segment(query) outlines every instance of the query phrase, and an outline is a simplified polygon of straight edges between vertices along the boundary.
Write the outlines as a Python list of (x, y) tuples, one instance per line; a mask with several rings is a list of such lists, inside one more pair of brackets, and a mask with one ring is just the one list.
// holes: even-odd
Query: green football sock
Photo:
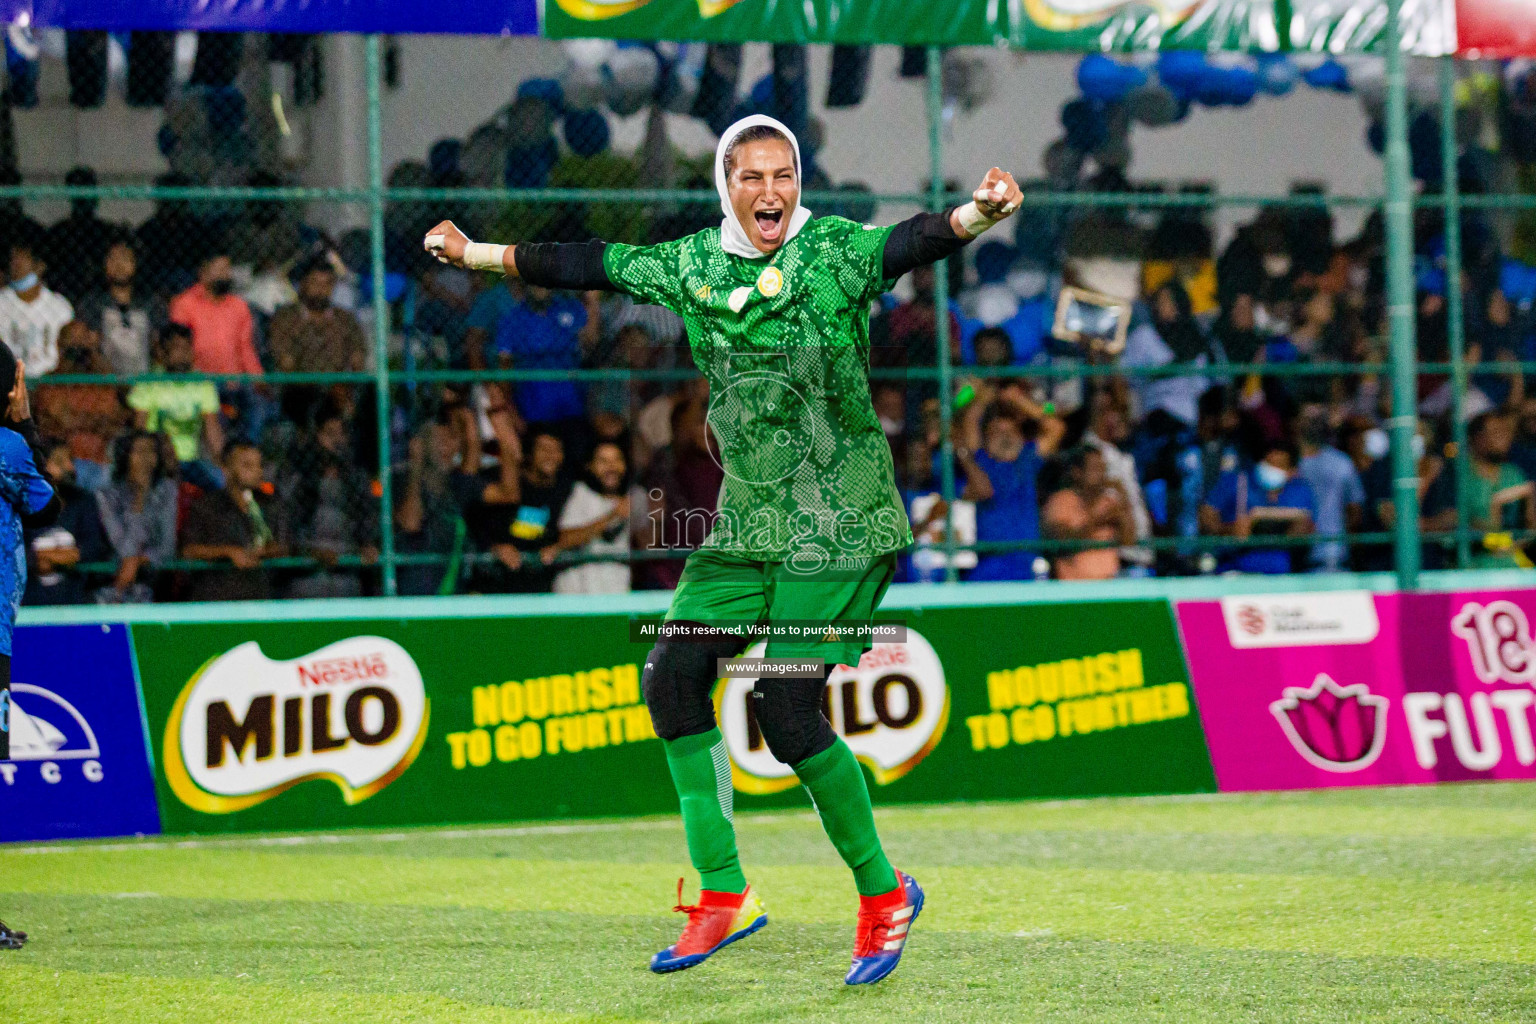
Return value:
[(719, 892), (742, 893), (746, 887), (733, 832), (733, 789), (730, 766), (722, 734), (716, 727), (706, 732), (663, 742), (669, 768), (679, 797), (691, 862), (700, 874), (702, 888)]
[(889, 892), (898, 885), (894, 869), (884, 854), (873, 819), (871, 802), (862, 770), (851, 750), (840, 737), (830, 748), (794, 766), (794, 770), (811, 796), (827, 834), (852, 873), (860, 896), (871, 896)]

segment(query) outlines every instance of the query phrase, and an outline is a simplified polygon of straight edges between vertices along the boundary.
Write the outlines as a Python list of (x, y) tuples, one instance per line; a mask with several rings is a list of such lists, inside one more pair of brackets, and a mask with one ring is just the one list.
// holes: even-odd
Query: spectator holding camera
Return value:
[[(1296, 447), (1287, 441), (1271, 441), (1263, 445), (1261, 458), (1250, 467), (1223, 471), (1200, 509), (1200, 523), (1203, 535), (1230, 537), (1242, 541), (1265, 536), (1304, 537), (1314, 532), (1316, 501), (1312, 487), (1298, 475), (1298, 457)], [(1282, 574), (1292, 572), (1292, 552), (1300, 549), (1287, 546), (1264, 547), (1248, 545), (1227, 555), (1222, 571), (1264, 574)]]

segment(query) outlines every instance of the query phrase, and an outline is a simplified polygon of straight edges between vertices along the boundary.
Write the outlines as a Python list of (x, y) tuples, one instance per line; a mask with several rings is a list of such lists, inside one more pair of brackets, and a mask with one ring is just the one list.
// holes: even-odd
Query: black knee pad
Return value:
[(704, 640), (660, 640), (647, 656), (641, 682), (644, 699), (650, 712), (654, 729), (661, 739), (670, 740), (706, 732), (716, 725), (710, 694), (717, 679), (717, 659), (735, 656), (747, 644), (743, 638), (722, 634), (721, 639)]
[(794, 767), (831, 747), (837, 738), (823, 712), (824, 680), (794, 679), (760, 680), (754, 692), (756, 717), (759, 729), (770, 751), (781, 763)]

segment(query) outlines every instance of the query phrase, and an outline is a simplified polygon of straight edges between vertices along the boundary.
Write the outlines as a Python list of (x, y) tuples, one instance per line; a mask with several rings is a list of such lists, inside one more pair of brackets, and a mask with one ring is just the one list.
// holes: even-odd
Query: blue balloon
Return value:
[(1196, 82), (1193, 92), (1193, 98), (1203, 105), (1217, 107), (1229, 104), (1229, 84), (1226, 71), (1220, 68), (1208, 66)]
[(610, 127), (606, 118), (601, 112), (594, 110), (568, 112), (564, 120), (563, 131), (566, 142), (573, 152), (582, 157), (592, 157), (606, 150), (609, 146), (611, 139)]
[(772, 74), (761, 77), (754, 85), (749, 94), (750, 103), (763, 110), (769, 109), (773, 102), (774, 87)]
[(558, 148), (553, 138), (548, 138), (543, 143), (532, 146), (514, 146), (509, 148), (506, 156), (504, 178), (505, 184), (511, 188), (533, 188), (546, 186), (551, 172), (558, 158)]
[(1091, 99), (1106, 102), (1117, 102), (1122, 99), (1132, 90), (1146, 84), (1147, 74), (1142, 69), (1128, 65), (1123, 65), (1101, 54), (1088, 54), (1081, 60), (1077, 73), (1077, 82), (1084, 95)]
[(1108, 138), (1109, 130), (1107, 114), (1103, 104), (1082, 97), (1066, 103), (1061, 110), (1060, 120), (1065, 132), (1065, 141), (1070, 148), (1082, 152), (1091, 152), (1099, 148)]
[(1351, 92), (1347, 69), (1335, 60), (1328, 60), (1317, 66), (1303, 73), (1301, 77), (1309, 86), (1319, 89), (1327, 89), (1340, 92)]
[(1208, 65), (1204, 54), (1197, 51), (1171, 50), (1160, 55), (1157, 66), (1158, 74), (1164, 86), (1177, 96), (1188, 98), (1194, 94), (1197, 84), (1207, 69)]
[(557, 80), (550, 78), (535, 78), (526, 80), (519, 85), (517, 92), (517, 99), (528, 97), (543, 100), (557, 116), (564, 110), (564, 97), (563, 88)]
[(1258, 74), (1244, 66), (1225, 70), (1228, 103), (1235, 106), (1242, 106), (1252, 102), (1260, 88), (1260, 79)]
[(1299, 76), (1298, 68), (1286, 54), (1259, 54), (1257, 58), (1260, 87), (1270, 95), (1284, 95), (1292, 91)]

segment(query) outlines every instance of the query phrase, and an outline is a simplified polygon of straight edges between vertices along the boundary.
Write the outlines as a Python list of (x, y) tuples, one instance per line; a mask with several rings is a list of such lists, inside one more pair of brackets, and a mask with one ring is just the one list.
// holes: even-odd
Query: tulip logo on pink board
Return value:
[(1385, 742), (1388, 699), (1370, 693), (1368, 687), (1362, 684), (1341, 687), (1325, 673), (1319, 673), (1310, 688), (1285, 687), (1280, 698), (1269, 707), (1294, 748), (1309, 764), (1327, 771), (1343, 773), (1359, 771), (1372, 765), (1381, 754)]

